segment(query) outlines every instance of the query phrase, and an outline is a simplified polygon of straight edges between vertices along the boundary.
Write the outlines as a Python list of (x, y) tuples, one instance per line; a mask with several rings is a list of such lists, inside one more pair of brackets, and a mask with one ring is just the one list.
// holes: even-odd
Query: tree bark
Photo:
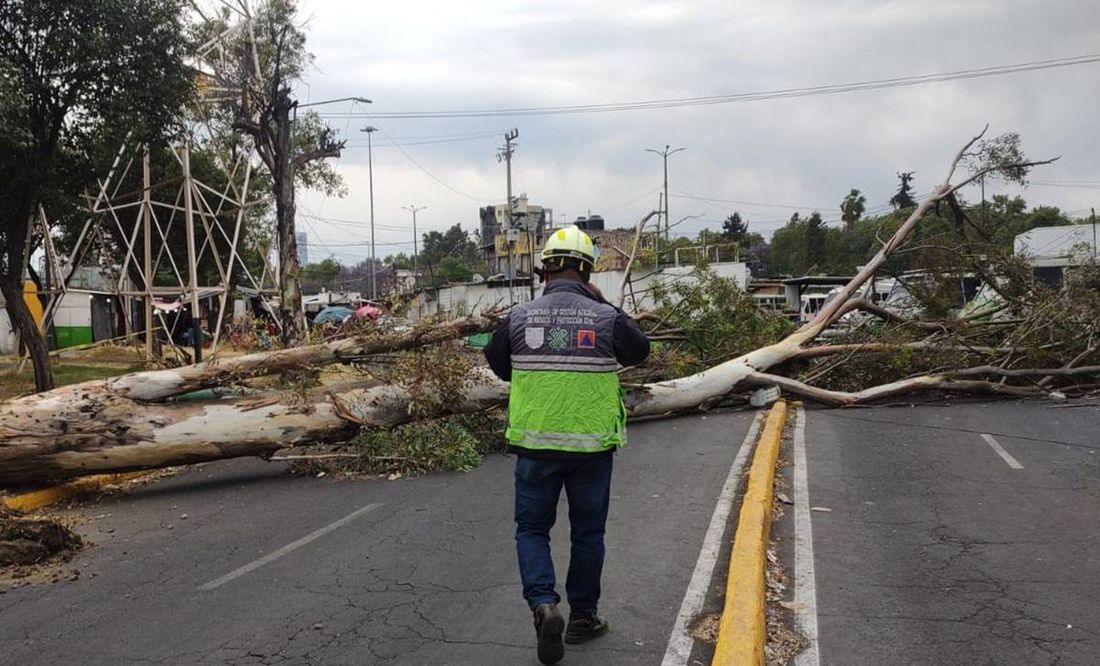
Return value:
[(303, 309), (300, 276), (301, 268), (298, 256), (295, 217), (295, 163), (292, 158), (291, 126), (290, 115), (293, 105), (287, 88), (279, 88), (273, 106), (274, 144), (272, 170), (276, 215), (276, 228), (279, 253), (279, 291), (280, 295), (279, 314), (282, 325), (282, 341), (288, 346), (300, 343), (305, 337), (306, 324)]
[(7, 403), (0, 412), (0, 488), (111, 471), (131, 471), (243, 456), (262, 456), (305, 441), (326, 440), (349, 426), (325, 396), (303, 404), (298, 396), (265, 397), (198, 403), (161, 404), (141, 402), (104, 393), (93, 396), (74, 390), (45, 402), (25, 398)]
[(382, 331), (320, 344), (228, 358), (177, 368), (133, 373), (110, 379), (81, 384), (83, 393), (94, 394), (102, 392), (144, 402), (159, 401), (205, 388), (222, 386), (248, 378), (276, 374), (289, 370), (348, 362), (375, 354), (407, 350), (444, 342), (468, 335), (494, 329), (504, 316), (502, 310), (488, 310), (478, 315), (419, 327), (408, 331)]
[(0, 261), (0, 291), (3, 295), (8, 316), (21, 341), (25, 345), (34, 369), (36, 392), (48, 391), (54, 387), (54, 380), (44, 337), (24, 300), (23, 271), (27, 262), (27, 247), (30, 230), (31, 213), (33, 206), (29, 198), (23, 196), (15, 210), (2, 213), (7, 228), (4, 237), (9, 245), (3, 249), (5, 261)]

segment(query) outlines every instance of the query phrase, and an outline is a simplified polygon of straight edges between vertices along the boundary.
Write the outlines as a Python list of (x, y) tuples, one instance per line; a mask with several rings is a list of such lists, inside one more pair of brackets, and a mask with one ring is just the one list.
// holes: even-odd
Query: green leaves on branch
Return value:
[(655, 320), (662, 322), (660, 328), (673, 331), (684, 341), (658, 351), (656, 361), (670, 364), (671, 368), (681, 374), (700, 371), (717, 363), (778, 341), (794, 330), (793, 324), (784, 316), (759, 309), (751, 297), (739, 287), (735, 280), (718, 276), (709, 270), (699, 270), (692, 278), (679, 280), (669, 285), (656, 284), (653, 290)]
[(419, 421), (397, 427), (391, 430), (377, 429), (365, 429), (350, 444), (350, 449), (359, 454), (359, 458), (343, 462), (341, 470), (363, 473), (423, 473), (433, 471), (468, 471), (478, 466), (486, 454), (503, 452), (508, 448), (504, 439), (504, 418), (500, 411), (452, 416), (434, 420)]

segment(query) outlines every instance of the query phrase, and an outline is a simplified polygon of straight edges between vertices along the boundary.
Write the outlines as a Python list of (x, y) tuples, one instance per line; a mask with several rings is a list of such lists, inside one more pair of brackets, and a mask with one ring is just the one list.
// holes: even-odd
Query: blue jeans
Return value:
[(604, 537), (609, 505), (613, 458), (611, 454), (565, 460), (540, 460), (517, 456), (515, 475), (515, 503), (516, 545), (524, 597), (531, 608), (543, 603), (559, 603), (550, 545), (550, 532), (555, 522), (557, 505), (563, 485), (568, 499), (571, 543), (571, 553), (566, 586), (567, 597), (572, 611), (596, 613), (600, 595), (600, 583), (604, 559)]

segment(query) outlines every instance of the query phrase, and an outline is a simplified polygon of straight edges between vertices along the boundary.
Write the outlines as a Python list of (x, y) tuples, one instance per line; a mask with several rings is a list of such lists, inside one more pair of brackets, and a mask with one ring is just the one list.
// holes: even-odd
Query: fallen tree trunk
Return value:
[(294, 369), (351, 361), (374, 354), (406, 350), (451, 340), (463, 335), (491, 330), (500, 322), (501, 310), (492, 310), (460, 320), (424, 325), (405, 331), (384, 331), (316, 345), (218, 360), (181, 368), (133, 373), (112, 379), (90, 381), (0, 403), (0, 487), (114, 471), (131, 471), (243, 456), (267, 455), (281, 448), (309, 441), (324, 441), (345, 432), (354, 422), (341, 417), (332, 397), (339, 390), (358, 397), (355, 387), (314, 390), (305, 397), (288, 393), (212, 401), (158, 402), (201, 389), (222, 386), (247, 378), (274, 374)]
[[(453, 321), (426, 324), (407, 330), (381, 330), (325, 343), (223, 359), (171, 369), (133, 373), (104, 381), (101, 388), (103, 392), (144, 401), (156, 401), (201, 389), (224, 385), (252, 377), (271, 375), (295, 369), (347, 362), (376, 354), (406, 350), (440, 343), (468, 335), (493, 330), (502, 319), (503, 309), (490, 309), (480, 314)], [(77, 393), (94, 388), (94, 382), (71, 387)]]
[[(440, 414), (474, 411), (506, 403), (509, 387), (479, 367), (468, 374), (460, 399), (442, 400), (431, 410), (413, 409), (420, 391), (398, 384), (319, 389), (306, 395), (290, 394), (170, 404), (161, 401), (199, 389), (225, 385), (248, 377), (351, 360), (379, 353), (418, 347), (493, 328), (499, 319), (499, 312), (454, 322), (288, 350), (246, 356), (176, 369), (137, 373), (110, 380), (90, 382), (0, 404), (0, 486), (112, 471), (116, 472), (184, 464), (239, 456), (268, 455), (282, 447), (343, 436), (351, 426), (387, 427)], [(632, 388), (625, 401), (630, 417), (663, 415), (696, 410), (739, 390), (762, 385), (777, 385), (795, 394), (835, 405), (848, 405), (929, 389), (991, 392), (1012, 395), (1041, 395), (1047, 390), (1039, 386), (1015, 387), (948, 373), (908, 379), (851, 393), (827, 391), (767, 371), (797, 359), (853, 352), (853, 345), (808, 347), (828, 325), (853, 308), (854, 296), (903, 242), (930, 209), (968, 183), (992, 171), (1008, 168), (1023, 169), (1036, 162), (981, 168), (957, 186), (950, 182), (959, 164), (980, 135), (957, 152), (944, 181), (913, 212), (854, 279), (807, 324), (784, 339), (692, 375)], [(1020, 376), (1054, 376), (1060, 371), (1048, 369)], [(985, 366), (973, 375), (997, 375)]]

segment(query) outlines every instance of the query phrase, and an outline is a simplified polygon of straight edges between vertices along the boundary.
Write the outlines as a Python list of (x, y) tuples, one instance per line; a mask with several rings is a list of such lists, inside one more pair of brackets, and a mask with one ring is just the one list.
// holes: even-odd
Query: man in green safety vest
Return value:
[[(506, 438), (517, 457), (515, 473), (516, 546), (524, 597), (533, 612), (539, 659), (544, 665), (558, 662), (564, 655), (564, 643), (583, 643), (607, 632), (608, 624), (597, 612), (604, 555), (604, 537), (609, 505), (613, 452), (626, 444), (626, 413), (617, 371), (620, 366), (635, 366), (649, 357), (649, 340), (630, 316), (607, 302), (589, 279), (596, 258), (592, 238), (575, 226), (552, 231), (542, 252), (541, 275), (547, 283), (540, 298), (514, 307), (484, 351), (493, 373), (511, 383)], [(564, 487), (569, 505), (571, 553), (565, 588), (570, 609), (568, 626), (560, 610), (549, 538), (560, 494)]]

